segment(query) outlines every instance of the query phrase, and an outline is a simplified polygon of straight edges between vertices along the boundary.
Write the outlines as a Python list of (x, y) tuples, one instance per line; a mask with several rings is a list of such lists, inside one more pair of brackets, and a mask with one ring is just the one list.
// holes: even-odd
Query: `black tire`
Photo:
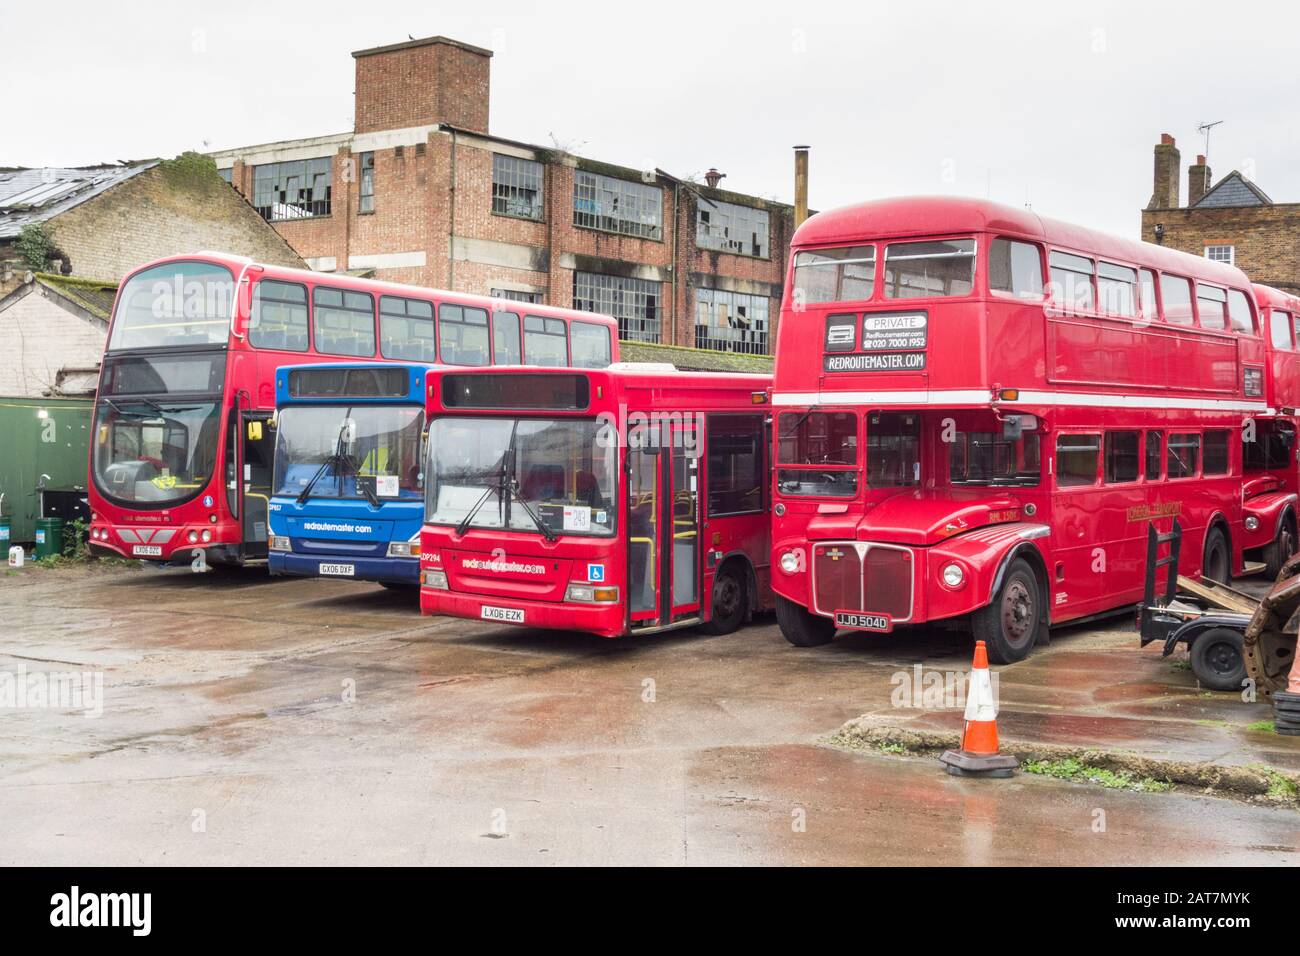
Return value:
[(776, 614), (778, 623), (783, 635), (791, 644), (801, 647), (809, 647), (822, 645), (831, 641), (835, 632), (834, 622), (830, 619), (813, 614), (800, 605), (778, 596), (776, 600)]
[(1010, 565), (1000, 587), (990, 604), (972, 614), (972, 629), (975, 639), (984, 641), (990, 662), (1001, 665), (1015, 663), (1027, 657), (1033, 648), (1043, 623), (1044, 603), (1037, 577), (1028, 563), (1023, 558), (1017, 558)]
[(1190, 649), (1190, 661), (1193, 672), (1202, 685), (1214, 690), (1223, 691), (1240, 690), (1246, 675), (1242, 633), (1232, 629), (1219, 627), (1207, 630), (1195, 638)]
[(1204, 551), (1202, 575), (1205, 579), (1224, 584), (1231, 583), (1231, 555), (1226, 538), (1220, 528), (1214, 527), (1207, 532)]
[(749, 607), (748, 577), (739, 561), (734, 561), (720, 568), (713, 583), (710, 620), (701, 627), (707, 634), (722, 635), (732, 633), (740, 627), (748, 617)]
[(1282, 523), (1275, 540), (1263, 549), (1263, 558), (1266, 566), (1265, 574), (1268, 581), (1275, 581), (1287, 559), (1291, 557), (1296, 551), (1297, 540), (1294, 522), (1291, 517), (1287, 517)]

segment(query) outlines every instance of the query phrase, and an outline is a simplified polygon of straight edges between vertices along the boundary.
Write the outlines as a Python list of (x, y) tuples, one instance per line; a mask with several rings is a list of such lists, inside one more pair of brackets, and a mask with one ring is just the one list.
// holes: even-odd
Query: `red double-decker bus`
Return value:
[(1041, 218), (1024, 210), (961, 198), (913, 198), (872, 202), (815, 215), (797, 230), (779, 332), (773, 400), (776, 417), (773, 541), (778, 620), (787, 639), (802, 646), (830, 641), (837, 628), (889, 631), (900, 625), (942, 620), (968, 627), (999, 663), (1020, 660), (1057, 625), (1133, 604), (1141, 598), (1148, 524), (1167, 531), (1176, 516), (1183, 530), (1184, 571), (1226, 581), (1243, 562), (1242, 429), (1251, 417), (1265, 414), (1265, 347), (1248, 279), (1235, 267)]
[(587, 631), (606, 637), (655, 632), (701, 624), (714, 633), (730, 633), (755, 611), (770, 606), (767, 397), (771, 376), (680, 372), (669, 366), (626, 365), (602, 370), (435, 370), (428, 372), (428, 457), (425, 467), (426, 513), (421, 539), (421, 611), (531, 627)]
[(1267, 411), (1254, 417), (1243, 431), (1243, 474), (1244, 522), (1243, 545), (1247, 557), (1264, 562), (1266, 576), (1272, 581), (1284, 563), (1297, 549), (1297, 494), (1300, 484), (1297, 479), (1297, 413), (1300, 408), (1300, 298), (1284, 291), (1256, 284), (1253, 290), (1266, 347), (1265, 371)]
[(606, 316), (256, 263), (241, 257), (207, 252), (150, 262), (125, 278), (116, 297), (96, 399), (90, 460), (91, 551), (167, 563), (238, 564), (267, 558), (267, 519), (274, 450), (275, 372), (281, 365), (362, 360), (441, 363), (465, 366), (500, 364), (604, 366), (618, 360), (617, 322)]

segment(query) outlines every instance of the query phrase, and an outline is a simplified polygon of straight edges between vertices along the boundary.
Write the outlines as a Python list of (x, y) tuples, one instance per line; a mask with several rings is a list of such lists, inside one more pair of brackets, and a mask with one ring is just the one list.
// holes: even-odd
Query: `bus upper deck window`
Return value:
[(1043, 278), (1041, 256), (1038, 245), (1031, 243), (999, 238), (992, 241), (989, 252), (989, 287), (996, 292), (1006, 292), (1022, 298), (1039, 299), (1043, 293)]
[(974, 287), (975, 257), (975, 241), (971, 239), (953, 239), (949, 240), (893, 243), (886, 248), (885, 263), (885, 296), (892, 299), (963, 296), (971, 294)]
[(836, 302), (867, 300), (873, 296), (875, 273), (875, 246), (868, 245), (798, 252), (795, 256), (794, 281), (794, 295), (805, 303)]

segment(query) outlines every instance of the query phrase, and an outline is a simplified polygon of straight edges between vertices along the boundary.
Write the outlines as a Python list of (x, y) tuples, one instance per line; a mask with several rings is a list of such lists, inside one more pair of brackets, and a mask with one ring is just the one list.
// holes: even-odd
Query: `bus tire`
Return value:
[(1221, 528), (1213, 525), (1206, 534), (1202, 571), (1202, 578), (1227, 585), (1231, 580), (1231, 558), (1227, 540)]
[(723, 566), (717, 573), (713, 582), (710, 620), (702, 626), (706, 633), (717, 635), (729, 634), (738, 629), (747, 619), (749, 608), (747, 574), (739, 561), (733, 561)]
[(1022, 558), (1017, 558), (1010, 565), (1000, 587), (991, 602), (972, 614), (972, 632), (977, 641), (984, 641), (990, 662), (1001, 665), (1014, 663), (1028, 656), (1036, 641), (1043, 623), (1044, 606), (1038, 579), (1030, 565)]
[(1243, 635), (1234, 629), (1223, 627), (1208, 629), (1193, 640), (1190, 650), (1190, 662), (1193, 672), (1201, 684), (1213, 690), (1222, 691), (1239, 690), (1247, 675), (1243, 647)]
[(1263, 549), (1263, 558), (1266, 566), (1265, 573), (1268, 581), (1275, 581), (1287, 559), (1295, 553), (1297, 540), (1294, 519), (1289, 514), (1282, 522), (1275, 539)]
[(797, 603), (779, 596), (776, 600), (776, 615), (779, 626), (784, 637), (793, 645), (801, 647), (819, 646), (831, 641), (835, 631), (834, 622), (830, 619), (813, 614)]

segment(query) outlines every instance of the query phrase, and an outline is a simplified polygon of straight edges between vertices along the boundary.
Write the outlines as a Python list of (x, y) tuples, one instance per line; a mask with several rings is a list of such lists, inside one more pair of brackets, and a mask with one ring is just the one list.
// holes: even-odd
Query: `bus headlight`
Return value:
[(800, 561), (798, 552), (794, 551), (787, 551), (780, 556), (779, 563), (782, 571), (788, 574), (795, 574), (799, 569)]
[(195, 530), (190, 530), (187, 535), (187, 539), (189, 543), (196, 543), (199, 539), (199, 533)]
[(201, 535), (202, 541), (206, 543), (212, 541), (212, 532), (208, 529), (204, 529)]
[(954, 563), (950, 563), (943, 567), (941, 574), (943, 582), (950, 588), (960, 588), (964, 583), (965, 577), (965, 573), (963, 569), (959, 564)]
[(1260, 524), (1259, 519), (1254, 516), (1247, 516), (1244, 522), (1246, 530), (1253, 531), (1258, 529)]
[(419, 556), (419, 540), (413, 542), (409, 541), (404, 542), (394, 541), (389, 543), (386, 556), (396, 558), (410, 558)]
[(566, 601), (581, 603), (598, 603), (602, 604), (617, 603), (619, 596), (618, 587), (599, 586), (588, 584), (570, 583), (567, 588), (565, 597)]
[(448, 581), (445, 571), (437, 569), (429, 569), (422, 572), (422, 582), (425, 586), (433, 589), (448, 590)]
[(292, 550), (290, 538), (286, 536), (273, 536), (269, 537), (269, 550), (287, 552)]

